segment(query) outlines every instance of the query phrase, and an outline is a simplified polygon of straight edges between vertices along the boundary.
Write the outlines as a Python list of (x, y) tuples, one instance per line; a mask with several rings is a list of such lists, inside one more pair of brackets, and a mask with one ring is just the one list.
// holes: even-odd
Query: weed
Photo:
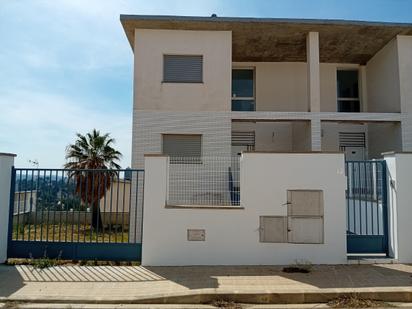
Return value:
[(386, 303), (387, 302), (373, 300), (369, 299), (365, 299), (359, 296), (359, 295), (355, 293), (348, 295), (342, 296), (333, 300), (329, 302), (328, 303), (329, 306), (333, 308), (378, 308), (378, 307), (382, 308), (395, 307), (394, 305)]
[(35, 268), (42, 269), (55, 266), (59, 264), (60, 258), (62, 253), (60, 250), (58, 257), (55, 259), (50, 258), (47, 256), (47, 252), (45, 249), (43, 257), (38, 259), (34, 259), (30, 253), (30, 255), (31, 265)]
[(212, 305), (218, 308), (231, 309), (242, 309), (242, 306), (239, 304), (232, 301), (222, 300), (224, 299), (219, 299), (211, 302)]

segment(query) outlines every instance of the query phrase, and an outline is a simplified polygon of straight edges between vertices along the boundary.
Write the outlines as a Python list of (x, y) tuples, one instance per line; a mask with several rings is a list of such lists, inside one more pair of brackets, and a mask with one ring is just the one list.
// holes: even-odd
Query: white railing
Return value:
[(168, 187), (167, 204), (179, 206), (240, 206), (240, 156), (229, 157), (225, 156), (217, 156), (215, 157), (170, 157), (169, 162)]

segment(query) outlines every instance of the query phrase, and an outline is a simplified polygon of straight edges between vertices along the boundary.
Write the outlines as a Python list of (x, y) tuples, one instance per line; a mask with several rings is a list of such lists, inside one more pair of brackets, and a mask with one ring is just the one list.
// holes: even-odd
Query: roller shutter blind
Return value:
[(199, 163), (201, 160), (201, 135), (195, 135), (173, 134), (163, 134), (163, 154), (170, 156), (170, 163)]
[(203, 55), (163, 55), (163, 82), (178, 83), (203, 83)]
[(255, 132), (253, 131), (232, 131), (232, 146), (255, 146)]
[(339, 132), (339, 146), (342, 147), (366, 147), (366, 142), (365, 133), (361, 132)]

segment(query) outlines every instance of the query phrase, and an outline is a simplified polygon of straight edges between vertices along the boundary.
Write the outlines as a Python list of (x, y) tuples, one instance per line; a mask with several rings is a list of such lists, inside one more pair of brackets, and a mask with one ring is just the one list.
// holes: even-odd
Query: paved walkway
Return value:
[(290, 274), (282, 272), (280, 267), (257, 266), (221, 267), (151, 267), (113, 266), (59, 266), (41, 270), (28, 266), (10, 266), (0, 265), (0, 301), (64, 302), (77, 303), (181, 303), (206, 303), (215, 298), (233, 299), (239, 302), (278, 303), (322, 302), (332, 298), (341, 293), (349, 293), (355, 291), (365, 297), (379, 298), (388, 301), (412, 302), (412, 265), (396, 264), (382, 264), (380, 265), (360, 265), (314, 266), (310, 274)]

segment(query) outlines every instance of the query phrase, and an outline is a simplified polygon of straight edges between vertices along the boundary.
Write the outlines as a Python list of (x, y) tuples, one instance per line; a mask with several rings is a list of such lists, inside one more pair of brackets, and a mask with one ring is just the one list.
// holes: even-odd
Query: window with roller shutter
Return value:
[(179, 134), (162, 134), (162, 153), (170, 157), (170, 163), (174, 164), (183, 163), (190, 163), (197, 164), (201, 163), (202, 149), (202, 139), (201, 135)]
[(163, 55), (163, 82), (170, 83), (203, 83), (203, 55)]

